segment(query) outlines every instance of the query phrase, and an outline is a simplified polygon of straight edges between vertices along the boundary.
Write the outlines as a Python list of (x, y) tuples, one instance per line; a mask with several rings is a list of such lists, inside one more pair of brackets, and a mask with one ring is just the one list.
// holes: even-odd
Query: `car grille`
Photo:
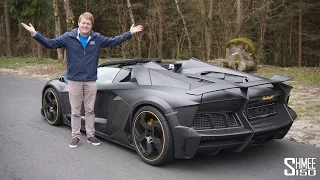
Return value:
[(266, 104), (258, 106), (252, 107), (247, 107), (245, 111), (244, 110), (244, 114), (250, 122), (251, 121), (252, 121), (268, 117), (273, 116), (278, 114), (278, 112), (276, 104), (272, 103), (270, 104)]
[(236, 119), (233, 113), (207, 113), (205, 114), (197, 114), (195, 118), (193, 126), (196, 130), (205, 129), (218, 129), (232, 127), (236, 127), (240, 126), (240, 124)]

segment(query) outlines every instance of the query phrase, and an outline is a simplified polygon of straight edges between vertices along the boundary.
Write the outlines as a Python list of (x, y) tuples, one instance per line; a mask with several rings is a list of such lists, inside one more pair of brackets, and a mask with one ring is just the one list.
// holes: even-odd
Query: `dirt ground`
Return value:
[(289, 105), (297, 112), (298, 116), (289, 132), (288, 133), (285, 138), (295, 141), (311, 145), (316, 147), (320, 147), (320, 85), (302, 85), (295, 82), (288, 83), (294, 87), (291, 92), (290, 100)]
[[(293, 124), (293, 125), (288, 133), (284, 138), (297, 142), (306, 144), (320, 148), (320, 85), (312, 85), (300, 84), (294, 81), (287, 83), (294, 87), (291, 92), (289, 104), (297, 113), (298, 117)], [(55, 68), (54, 66), (28, 66), (18, 70), (6, 69), (0, 69), (0, 74), (5, 74), (22, 76), (34, 79), (38, 79), (47, 80), (58, 77), (65, 73), (64, 70)]]

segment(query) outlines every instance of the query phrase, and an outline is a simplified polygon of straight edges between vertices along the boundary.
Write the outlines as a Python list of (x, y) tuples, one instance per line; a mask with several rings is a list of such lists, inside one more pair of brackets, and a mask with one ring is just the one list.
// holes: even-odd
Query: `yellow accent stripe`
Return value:
[(50, 90), (47, 90), (44, 95), (43, 98), (42, 107), (44, 111), (44, 101), (47, 94), (47, 93), (51, 92), (53, 95), (55, 99), (54, 101), (56, 102), (57, 106), (56, 112), (57, 112), (56, 118), (52, 123), (50, 120), (49, 121), (45, 115), (45, 117), (49, 124), (53, 124), (57, 121), (59, 112), (59, 107), (56, 96), (54, 92)]
[[(143, 111), (141, 112), (140, 112), (134, 122), (134, 126), (133, 131), (135, 128), (136, 122), (140, 115), (143, 113), (147, 112), (151, 114), (157, 119), (160, 124), (162, 130), (163, 142), (163, 146), (160, 153), (158, 157), (152, 160), (146, 158), (138, 151), (139, 154), (141, 154), (141, 156), (145, 159), (149, 161), (155, 161), (161, 157), (161, 155), (162, 155), (165, 143), (165, 138), (164, 131), (161, 121), (159, 119), (153, 112), (149, 111)], [(135, 145), (137, 147), (138, 147), (136, 143), (136, 139), (135, 141), (134, 139)], [(133, 138), (135, 139), (135, 137)]]

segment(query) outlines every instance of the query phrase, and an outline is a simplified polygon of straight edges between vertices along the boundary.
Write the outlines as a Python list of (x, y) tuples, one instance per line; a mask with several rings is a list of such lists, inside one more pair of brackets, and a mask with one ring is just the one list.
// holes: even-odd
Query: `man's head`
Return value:
[(87, 36), (91, 30), (94, 23), (94, 19), (92, 14), (90, 12), (86, 12), (82, 14), (79, 17), (78, 23), (80, 34), (83, 36)]

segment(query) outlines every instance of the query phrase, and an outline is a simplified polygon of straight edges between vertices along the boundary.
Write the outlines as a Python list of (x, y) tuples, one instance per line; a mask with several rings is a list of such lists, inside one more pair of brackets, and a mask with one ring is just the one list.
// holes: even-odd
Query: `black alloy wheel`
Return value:
[(61, 110), (60, 106), (59, 99), (57, 92), (52, 88), (47, 88), (49, 89), (46, 89), (42, 97), (42, 107), (44, 116), (49, 124), (54, 125), (60, 125), (62, 122)]
[(136, 150), (143, 161), (151, 165), (161, 165), (166, 163), (170, 161), (173, 157), (173, 140), (170, 128), (164, 115), (157, 109), (150, 106), (146, 106), (139, 109), (134, 118), (133, 129), (133, 137)]

